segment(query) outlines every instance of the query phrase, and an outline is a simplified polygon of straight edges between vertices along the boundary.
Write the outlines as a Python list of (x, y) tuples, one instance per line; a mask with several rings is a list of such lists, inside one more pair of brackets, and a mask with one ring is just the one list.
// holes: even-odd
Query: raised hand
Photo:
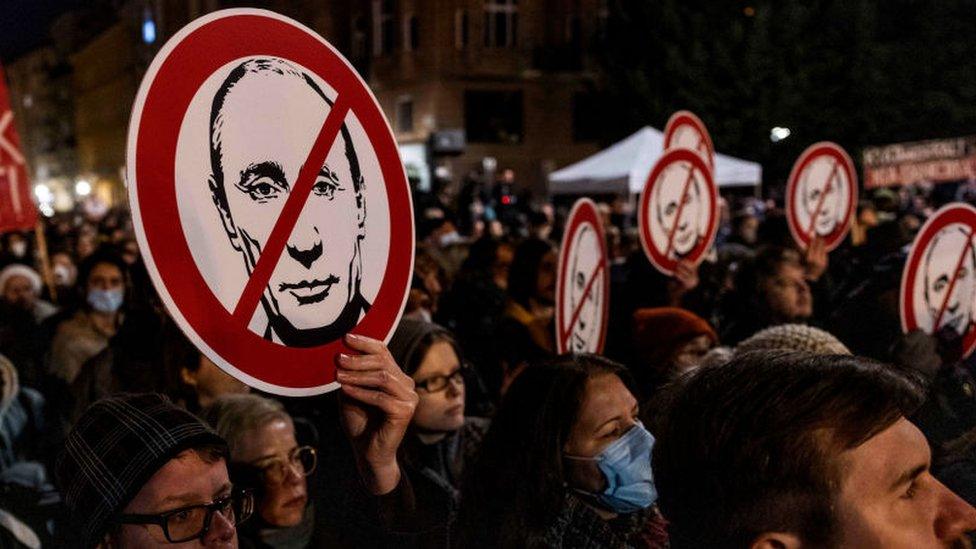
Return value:
[(383, 341), (347, 333), (345, 344), (362, 355), (353, 356), (342, 354), (337, 358), (337, 378), (341, 386), (340, 406), (344, 430), (353, 444), (360, 472), (368, 489), (375, 495), (385, 494), (397, 487), (401, 473), (397, 458), (397, 451), (410, 423), (419, 398), (414, 390), (414, 381), (398, 367)]

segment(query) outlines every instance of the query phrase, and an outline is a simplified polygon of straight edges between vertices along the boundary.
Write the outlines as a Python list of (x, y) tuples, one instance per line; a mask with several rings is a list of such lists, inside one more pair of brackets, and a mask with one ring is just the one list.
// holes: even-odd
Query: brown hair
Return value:
[(724, 364), (702, 368), (673, 385), (654, 429), (657, 440), (653, 453), (653, 465), (663, 513), (669, 521), (673, 548), (704, 547), (724, 548), (744, 547), (765, 531), (791, 532), (813, 546), (831, 546), (836, 531), (833, 504), (842, 477), (837, 457), (843, 451), (855, 448), (918, 408), (925, 398), (919, 381), (888, 366), (860, 357), (775, 351), (745, 353)]

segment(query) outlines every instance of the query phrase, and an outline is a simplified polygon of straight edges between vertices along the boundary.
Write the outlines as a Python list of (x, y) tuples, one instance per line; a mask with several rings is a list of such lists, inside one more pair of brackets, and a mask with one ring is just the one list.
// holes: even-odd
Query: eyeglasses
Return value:
[(308, 446), (303, 446), (295, 448), (289, 452), (287, 461), (276, 459), (272, 461), (253, 465), (260, 468), (265, 481), (272, 484), (278, 484), (283, 482), (287, 478), (289, 470), (294, 471), (304, 477), (310, 475), (315, 469), (317, 465), (317, 453), (314, 447)]
[(416, 382), (415, 387), (423, 390), (428, 393), (434, 393), (442, 391), (447, 388), (449, 383), (453, 383), (457, 387), (464, 388), (464, 378), (466, 367), (463, 366), (451, 374), (446, 376), (434, 376), (422, 381)]
[(254, 499), (251, 490), (237, 490), (230, 495), (224, 496), (208, 504), (202, 504), (183, 507), (158, 514), (122, 514), (118, 523), (141, 525), (154, 524), (160, 526), (168, 543), (180, 543), (205, 537), (211, 526), (214, 513), (218, 512), (234, 526), (242, 523), (250, 517), (254, 508)]

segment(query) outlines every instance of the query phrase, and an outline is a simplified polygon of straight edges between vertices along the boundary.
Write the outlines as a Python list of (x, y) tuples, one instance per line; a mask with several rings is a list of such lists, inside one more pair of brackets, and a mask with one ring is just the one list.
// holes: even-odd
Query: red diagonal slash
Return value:
[(833, 181), (838, 174), (839, 163), (835, 162), (829, 175), (826, 181), (826, 184), (820, 196), (812, 217), (810, 223), (807, 233), (807, 242), (811, 241), (814, 237), (815, 224), (818, 216), (819, 216), (828, 193), (830, 192)]
[(601, 272), (605, 267), (605, 261), (601, 260), (595, 268), (583, 292), (582, 297), (575, 309), (571, 317), (567, 328), (561, 327), (562, 348), (566, 348), (568, 339), (572, 332), (572, 328), (577, 321), (581, 312), (583, 306), (593, 288), (594, 283)]
[(285, 245), (304, 206), (322, 166), (330, 151), (348, 111), (349, 107), (340, 95), (332, 107), (302, 167), (268, 239), (260, 253), (257, 263), (234, 309), (233, 316), (235, 322), (246, 326), (253, 315), (258, 302), (278, 262)]
[(680, 223), (681, 215), (683, 211), (685, 202), (687, 199), (687, 195), (690, 189), (690, 185), (693, 179), (695, 168), (692, 163), (689, 167), (688, 175), (684, 185), (676, 213), (675, 220), (669, 233), (667, 246), (663, 257), (669, 257), (673, 247), (673, 240)]
[(948, 290), (944, 298), (933, 326), (933, 333), (937, 331), (955, 286), (963, 263), (967, 253), (972, 245), (972, 237), (973, 233), (971, 230), (966, 239), (966, 244), (963, 248), (949, 284)]

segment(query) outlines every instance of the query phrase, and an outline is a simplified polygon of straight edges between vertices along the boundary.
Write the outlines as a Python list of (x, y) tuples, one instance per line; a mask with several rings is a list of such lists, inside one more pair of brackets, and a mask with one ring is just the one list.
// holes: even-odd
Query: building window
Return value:
[(373, 0), (372, 8), (373, 22), (373, 52), (374, 56), (378, 56), (387, 55), (393, 52), (395, 36), (394, 5), (393, 0)]
[(517, 45), (518, 23), (518, 0), (486, 0), (484, 19), (484, 46), (491, 48), (509, 48)]
[(519, 91), (465, 91), (465, 128), (468, 141), (474, 143), (493, 143), (518, 144), (523, 141), (523, 93)]
[(463, 9), (458, 9), (455, 13), (455, 47), (460, 50), (467, 48), (469, 39), (469, 24), (467, 11)]
[(403, 49), (406, 51), (416, 51), (419, 47), (419, 43), (418, 20), (415, 14), (410, 14), (404, 19), (403, 40)]
[(413, 98), (405, 97), (398, 100), (396, 106), (396, 111), (397, 131), (401, 133), (409, 133), (414, 131), (413, 110)]

